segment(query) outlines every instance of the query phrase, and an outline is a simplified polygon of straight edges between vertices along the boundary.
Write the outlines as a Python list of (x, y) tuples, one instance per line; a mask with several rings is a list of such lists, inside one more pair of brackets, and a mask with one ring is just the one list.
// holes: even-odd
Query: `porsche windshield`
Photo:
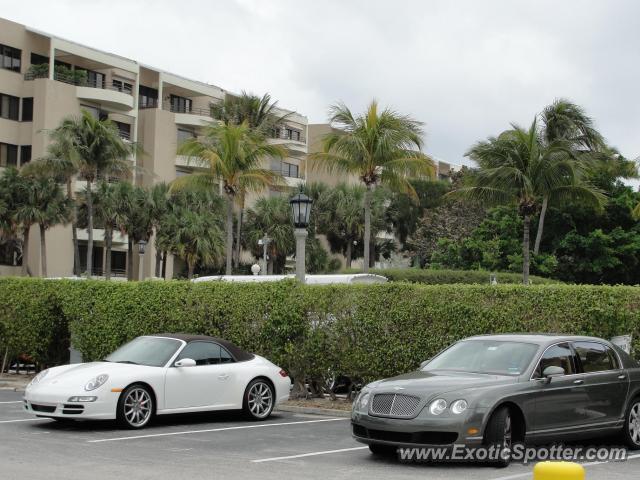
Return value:
[(104, 361), (118, 363), (124, 363), (140, 365), (160, 367), (165, 365), (176, 352), (181, 345), (181, 342), (175, 339), (155, 337), (139, 337), (124, 345), (104, 359)]
[(423, 371), (438, 370), (446, 370), (499, 375), (521, 375), (531, 363), (539, 347), (535, 344), (520, 342), (485, 340), (467, 340), (458, 343), (443, 352), (423, 367)]

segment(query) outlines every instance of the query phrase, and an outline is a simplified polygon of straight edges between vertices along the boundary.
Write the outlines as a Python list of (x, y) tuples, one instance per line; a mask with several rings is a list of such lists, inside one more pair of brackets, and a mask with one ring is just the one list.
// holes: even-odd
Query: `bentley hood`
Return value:
[(431, 371), (424, 371), (420, 370), (371, 383), (367, 387), (378, 393), (386, 392), (411, 394), (425, 398), (430, 398), (436, 395), (440, 395), (459, 390), (468, 390), (481, 389), (501, 385), (517, 383), (517, 377), (437, 370)]

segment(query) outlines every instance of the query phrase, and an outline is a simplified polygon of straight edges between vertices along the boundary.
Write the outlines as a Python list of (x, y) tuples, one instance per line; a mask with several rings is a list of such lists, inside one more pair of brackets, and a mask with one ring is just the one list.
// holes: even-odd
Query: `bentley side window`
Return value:
[(573, 345), (582, 365), (583, 371), (587, 373), (615, 370), (619, 368), (617, 358), (611, 349), (603, 344), (595, 342), (575, 342)]
[(574, 362), (573, 353), (569, 345), (567, 344), (560, 344), (552, 346), (547, 349), (541, 358), (533, 378), (543, 378), (545, 370), (549, 367), (561, 367), (564, 371), (564, 375), (568, 375), (576, 373)]
[(186, 358), (192, 359), (196, 362), (196, 366), (209, 365), (214, 365), (224, 363), (232, 363), (234, 360), (230, 353), (219, 345), (215, 343), (199, 341), (188, 343), (177, 359), (178, 360)]

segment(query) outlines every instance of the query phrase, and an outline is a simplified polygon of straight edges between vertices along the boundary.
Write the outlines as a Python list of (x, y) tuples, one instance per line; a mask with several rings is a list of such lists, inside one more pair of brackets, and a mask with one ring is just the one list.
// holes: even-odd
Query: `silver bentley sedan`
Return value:
[(455, 343), (430, 360), (425, 361), (417, 371), (370, 383), (363, 388), (354, 402), (352, 413), (352, 433), (355, 439), (368, 445), (373, 454), (384, 454), (396, 451), (397, 447), (443, 446), (461, 444), (469, 446), (502, 445), (509, 447), (514, 443), (547, 443), (582, 439), (615, 434), (631, 449), (640, 449), (640, 364), (619, 348), (606, 340), (591, 337), (523, 334), (509, 334), (471, 337)]

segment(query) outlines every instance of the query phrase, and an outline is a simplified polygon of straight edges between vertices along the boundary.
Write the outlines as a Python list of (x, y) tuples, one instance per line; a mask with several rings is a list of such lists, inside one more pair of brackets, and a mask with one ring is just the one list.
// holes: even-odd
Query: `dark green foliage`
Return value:
[[(499, 284), (522, 284), (522, 277), (520, 274), (503, 272), (496, 273), (485, 270), (463, 270), (411, 268), (409, 269), (393, 269), (371, 270), (371, 273), (381, 275), (386, 277), (393, 282), (406, 282), (433, 285), (462, 284), (489, 284), (491, 274), (495, 274)], [(531, 275), (530, 280), (532, 284), (555, 284), (559, 283), (558, 281)]]

